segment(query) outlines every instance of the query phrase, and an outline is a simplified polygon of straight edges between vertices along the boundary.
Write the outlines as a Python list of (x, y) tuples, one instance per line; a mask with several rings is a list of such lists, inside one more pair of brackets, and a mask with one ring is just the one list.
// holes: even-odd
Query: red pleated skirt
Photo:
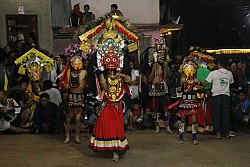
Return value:
[(124, 122), (122, 108), (121, 102), (114, 103), (105, 98), (104, 100), (107, 104), (107, 105), (100, 114), (95, 123), (92, 136), (91, 137), (89, 146), (96, 152), (102, 152), (111, 153), (116, 152), (121, 155), (122, 154), (123, 154), (129, 149), (128, 142), (125, 136), (124, 127)]

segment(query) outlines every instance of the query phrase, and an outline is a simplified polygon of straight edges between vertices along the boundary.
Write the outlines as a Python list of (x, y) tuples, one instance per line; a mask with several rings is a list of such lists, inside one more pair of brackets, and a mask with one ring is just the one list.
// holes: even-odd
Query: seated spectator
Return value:
[[(244, 91), (239, 91), (238, 96), (238, 100), (236, 105), (237, 106), (233, 108), (234, 113), (235, 113), (234, 117), (234, 121), (233, 121), (236, 127), (240, 127), (242, 124), (243, 122), (243, 125), (248, 125), (249, 123), (249, 116), (250, 102), (246, 97), (246, 95)], [(228, 134), (232, 137), (235, 136), (235, 132), (230, 131), (230, 134)]]
[(155, 120), (156, 122), (155, 117), (155, 113), (152, 111), (151, 111), (149, 106), (145, 108), (145, 113), (143, 117), (143, 126), (147, 128), (154, 129), (155, 129)]
[(82, 22), (82, 11), (81, 13), (79, 3), (77, 4), (75, 4), (73, 10), (71, 12), (71, 17), (70, 15), (71, 21), (72, 26), (77, 28), (78, 27), (80, 22)]
[(134, 125), (139, 128), (142, 128), (143, 113), (141, 111), (141, 107), (139, 103), (139, 100), (134, 100), (133, 109), (133, 111), (130, 111), (128, 115), (129, 119), (128, 121), (129, 125), (127, 126), (128, 130), (130, 130), (134, 131), (135, 129), (134, 130)]
[(4, 90), (0, 90), (0, 108), (5, 108), (7, 111), (7, 113), (5, 113), (4, 117), (6, 121), (7, 121), (13, 125), (19, 127), (22, 122), (21, 116), (20, 115), (21, 107), (18, 106), (17, 102), (13, 99), (11, 98), (7, 99), (7, 96)]
[(40, 101), (37, 105), (35, 109), (35, 111), (33, 119), (33, 126), (32, 131), (50, 133), (57, 132), (63, 129), (63, 122), (59, 107), (55, 104), (51, 102), (50, 103), (49, 96), (47, 93), (43, 93), (40, 97)]
[(85, 114), (87, 114), (87, 117), (90, 119), (88, 120), (91, 125), (94, 125), (96, 117), (95, 112), (95, 108), (98, 106), (99, 102), (96, 98), (92, 92), (90, 92), (86, 94), (85, 103), (84, 110), (85, 108)]
[[(0, 90), (0, 131), (8, 131), (8, 132), (20, 134), (21, 133), (28, 133), (29, 131), (29, 129), (26, 129), (18, 128), (13, 125), (10, 124), (15, 122), (19, 118), (16, 118), (16, 115), (19, 111), (20, 113), (20, 108), (17, 108), (17, 103), (12, 99), (13, 100), (9, 99), (7, 101), (7, 97), (4, 91), (2, 90)], [(14, 109), (14, 113), (13, 111)]]
[[(30, 107), (32, 106), (32, 102), (27, 96), (26, 92), (29, 82), (27, 79), (21, 79), (18, 85), (17, 85), (13, 87), (8, 90), (8, 94), (7, 97), (9, 98), (13, 98), (18, 104), (21, 108), (21, 114), (22, 122), (19, 127), (26, 126), (28, 126), (29, 125), (28, 121), (31, 115), (31, 112)], [(27, 122), (28, 124), (26, 125), (25, 125)]]
[(45, 80), (43, 83), (43, 91), (38, 94), (46, 93), (49, 94), (50, 99), (50, 103), (51, 102), (55, 103), (59, 108), (59, 106), (62, 101), (61, 95), (59, 90), (53, 87), (53, 84), (51, 80)]
[(90, 22), (95, 20), (95, 15), (91, 12), (89, 12), (90, 6), (87, 4), (85, 4), (84, 7), (84, 11), (82, 15), (82, 21), (81, 25), (85, 25), (89, 23)]
[[(8, 122), (5, 120), (1, 118), (0, 119), (0, 132), (3, 131), (5, 131), (16, 134), (29, 133), (30, 131), (29, 129), (25, 129), (16, 127), (12, 125)], [(7, 110), (5, 110), (1, 112), (3, 112), (3, 113)]]

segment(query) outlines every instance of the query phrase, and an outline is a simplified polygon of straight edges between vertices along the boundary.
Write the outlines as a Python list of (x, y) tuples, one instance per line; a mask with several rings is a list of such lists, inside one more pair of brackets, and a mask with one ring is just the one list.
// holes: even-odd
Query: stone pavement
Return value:
[(208, 138), (208, 135), (198, 135), (199, 145), (194, 146), (191, 142), (191, 134), (185, 134), (185, 143), (182, 145), (177, 143), (178, 135), (174, 134), (170, 135), (162, 130), (160, 134), (154, 134), (154, 131), (150, 130), (142, 131), (126, 132), (130, 148), (126, 154), (117, 162), (111, 161), (111, 157), (94, 153), (88, 146), (90, 134), (85, 133), (81, 134), (82, 143), (78, 145), (73, 143), (73, 139), (70, 144), (63, 144), (64, 134), (55, 134), (33, 135), (29, 134), (23, 135), (8, 135), (0, 134), (0, 145), (1, 149), (0, 162), (0, 167), (190, 167), (214, 167), (218, 166), (223, 167), (250, 167), (250, 134), (241, 133), (236, 137), (229, 139), (213, 140)]

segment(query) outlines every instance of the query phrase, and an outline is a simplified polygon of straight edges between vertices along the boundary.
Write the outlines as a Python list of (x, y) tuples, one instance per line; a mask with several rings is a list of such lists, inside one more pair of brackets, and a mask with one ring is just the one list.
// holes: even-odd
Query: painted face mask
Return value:
[(162, 52), (158, 52), (158, 55), (157, 60), (159, 63), (163, 63), (164, 62), (166, 58), (165, 57), (165, 51), (160, 51)]
[(123, 67), (123, 60), (124, 56), (121, 48), (119, 44), (117, 43), (112, 39), (109, 39), (104, 42), (104, 44), (98, 49), (97, 56), (97, 62), (98, 68), (102, 71), (105, 69), (117, 70), (118, 71), (122, 69)]
[(119, 58), (118, 58), (117, 54), (115, 54), (111, 52), (111, 53), (105, 55), (103, 61), (103, 63), (106, 69), (107, 68), (113, 70), (114, 70), (119, 66), (120, 62)]
[(78, 71), (82, 69), (83, 65), (83, 63), (81, 57), (77, 56), (73, 56), (71, 60), (71, 65), (74, 70)]
[(196, 72), (195, 66), (191, 64), (187, 64), (186, 66), (185, 64), (183, 71), (185, 75), (189, 78), (193, 77), (193, 76)]

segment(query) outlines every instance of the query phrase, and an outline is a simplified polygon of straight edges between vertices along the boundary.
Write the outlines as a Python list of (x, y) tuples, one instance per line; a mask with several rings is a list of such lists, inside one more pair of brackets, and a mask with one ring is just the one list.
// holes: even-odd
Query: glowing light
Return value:
[(250, 49), (219, 49), (217, 50), (206, 50), (207, 53), (220, 54), (243, 54), (250, 53)]

